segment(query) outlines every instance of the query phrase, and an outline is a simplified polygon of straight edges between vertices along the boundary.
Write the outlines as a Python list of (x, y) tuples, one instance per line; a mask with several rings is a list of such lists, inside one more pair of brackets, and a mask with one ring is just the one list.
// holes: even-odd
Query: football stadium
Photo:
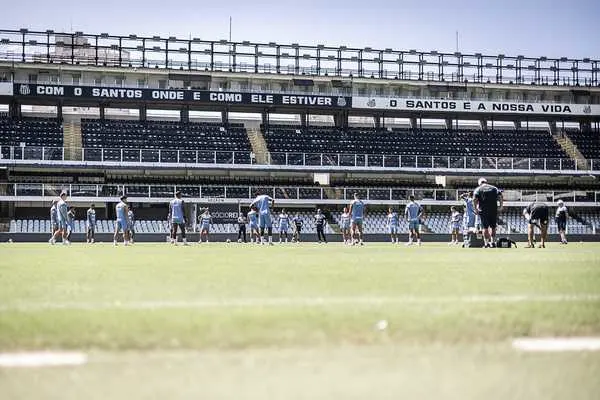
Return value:
[(5, 399), (393, 399), (599, 399), (600, 384), (600, 59), (481, 53), (251, 41), (23, 28), (0, 30), (0, 389)]

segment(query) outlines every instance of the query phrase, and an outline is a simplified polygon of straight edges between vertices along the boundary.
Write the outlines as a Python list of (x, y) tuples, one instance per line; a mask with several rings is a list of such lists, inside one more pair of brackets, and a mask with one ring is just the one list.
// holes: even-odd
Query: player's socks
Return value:
[(418, 239), (417, 242), (418, 246), (421, 246), (422, 244), (421, 239)]

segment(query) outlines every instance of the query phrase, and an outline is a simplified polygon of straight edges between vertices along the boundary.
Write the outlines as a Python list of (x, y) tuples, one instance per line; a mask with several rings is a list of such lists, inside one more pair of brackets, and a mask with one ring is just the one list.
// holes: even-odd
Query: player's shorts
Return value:
[(349, 224), (345, 224), (341, 226), (341, 230), (344, 231), (348, 231), (350, 229), (350, 225)]
[(261, 229), (268, 228), (272, 228), (272, 223), (271, 216), (268, 214), (260, 214), (259, 217), (259, 225)]
[(52, 231), (55, 231), (59, 229), (59, 225), (57, 221), (52, 221), (51, 223), (51, 227)]
[(533, 220), (538, 220), (541, 225), (548, 225), (549, 217), (549, 211), (547, 207), (541, 207), (543, 208), (538, 208), (534, 210), (530, 217)]
[(57, 225), (59, 230), (66, 230), (67, 228), (67, 222), (62, 220), (59, 220)]
[(184, 222), (182, 218), (172, 218), (171, 222), (173, 226), (174, 225), (180, 225), (184, 224)]
[(460, 230), (461, 226), (461, 224), (460, 223), (456, 223), (456, 222), (452, 224), (452, 230)]
[(398, 227), (396, 226), (390, 226), (389, 229), (389, 233), (392, 234), (397, 234), (398, 232)]
[(279, 229), (279, 233), (285, 233), (287, 234), (289, 229), (288, 228), (287, 226), (283, 226), (285, 227), (280, 227)]
[(68, 231), (73, 232), (74, 230), (74, 224), (72, 223), (67, 223), (67, 227)]
[(95, 226), (93, 225), (88, 225), (90, 224), (86, 225), (86, 228), (88, 232), (93, 232), (91, 233), (95, 232)]
[(296, 231), (298, 234), (301, 233), (302, 227), (300, 227), (296, 226)]
[(210, 230), (210, 225), (208, 224), (202, 224), (200, 229), (201, 231), (205, 231), (209, 232)]
[(566, 229), (566, 221), (557, 220), (557, 229), (560, 231), (565, 231)]
[(481, 225), (483, 229), (491, 228), (494, 229), (497, 227), (497, 214), (496, 210), (491, 212), (480, 212), (479, 216), (480, 214)]
[(116, 224), (117, 230), (118, 231), (122, 230), (124, 232), (128, 230), (128, 224), (126, 220), (116, 220)]
[(351, 224), (354, 226), (362, 227), (363, 225), (363, 219), (361, 218), (355, 218), (351, 220)]
[(413, 231), (418, 231), (419, 229), (420, 224), (419, 221), (415, 220), (410, 220), (408, 224), (409, 230)]
[(249, 224), (249, 227), (251, 231), (254, 230), (258, 230), (258, 224), (254, 224), (253, 223)]
[(466, 229), (475, 227), (476, 223), (476, 219), (475, 215), (471, 216), (468, 216), (464, 218), (463, 219), (463, 227)]

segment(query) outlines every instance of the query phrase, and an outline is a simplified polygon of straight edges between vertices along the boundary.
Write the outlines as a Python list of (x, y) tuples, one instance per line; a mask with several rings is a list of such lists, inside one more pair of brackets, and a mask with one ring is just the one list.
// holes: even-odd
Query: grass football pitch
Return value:
[(75, 351), (87, 354), (86, 365), (30, 368), (0, 367), (0, 398), (5, 399), (535, 399), (600, 399), (600, 351), (557, 352), (524, 352), (513, 348), (513, 339), (527, 337), (600, 337), (600, 243), (550, 244), (547, 249), (464, 249), (426, 242), (422, 247), (374, 243), (361, 247), (310, 244), (265, 246), (216, 243), (176, 247), (161, 243), (114, 247), (108, 243), (60, 245), (14, 243), (0, 245), (0, 354), (34, 351)]

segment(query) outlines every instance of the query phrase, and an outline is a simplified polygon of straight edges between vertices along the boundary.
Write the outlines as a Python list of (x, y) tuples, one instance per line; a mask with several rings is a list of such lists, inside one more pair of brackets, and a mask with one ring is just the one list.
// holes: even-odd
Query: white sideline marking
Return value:
[(0, 368), (17, 368), (40, 367), (67, 366), (82, 365), (87, 363), (87, 355), (82, 353), (72, 352), (32, 352), (30, 353), (0, 353)]
[(512, 344), (515, 349), (528, 352), (552, 352), (575, 351), (600, 351), (600, 337), (575, 337), (571, 338), (521, 338), (513, 340)]
[(159, 309), (187, 309), (265, 307), (320, 307), (332, 305), (370, 305), (403, 304), (411, 305), (418, 304), (465, 303), (516, 303), (539, 302), (591, 302), (600, 301), (600, 294), (548, 295), (523, 294), (519, 295), (485, 295), (463, 296), (436, 296), (432, 297), (420, 296), (372, 297), (291, 297), (261, 298), (217, 299), (181, 300), (91, 302), (62, 302), (18, 303), (10, 305), (0, 305), (0, 312), (18, 311), (63, 310), (99, 310), (122, 309), (126, 310)]

